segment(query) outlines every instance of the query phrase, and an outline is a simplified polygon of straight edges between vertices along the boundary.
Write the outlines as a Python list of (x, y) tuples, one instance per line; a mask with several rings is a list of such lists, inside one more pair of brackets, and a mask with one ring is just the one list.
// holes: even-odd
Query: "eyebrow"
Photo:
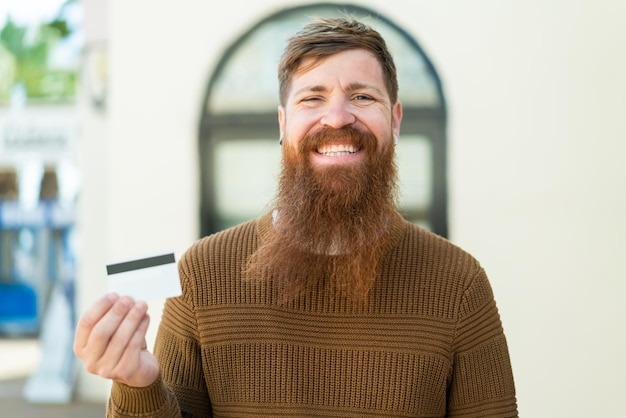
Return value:
[[(355, 82), (348, 85), (347, 91), (352, 92), (358, 90), (372, 90), (378, 94), (384, 97), (384, 92), (374, 85), (357, 82)], [(324, 92), (328, 90), (327, 88), (322, 85), (313, 85), (315, 86), (305, 87), (293, 93), (295, 97), (303, 93), (308, 92)]]

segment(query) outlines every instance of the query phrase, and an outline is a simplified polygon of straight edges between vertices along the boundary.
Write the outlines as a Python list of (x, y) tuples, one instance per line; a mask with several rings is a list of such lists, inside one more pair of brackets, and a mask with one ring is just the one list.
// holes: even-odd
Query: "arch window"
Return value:
[(277, 66), (286, 40), (313, 16), (354, 16), (376, 28), (384, 36), (396, 62), (400, 88), (399, 95), (404, 113), (397, 152), (400, 189), (400, 208), (407, 219), (443, 236), (447, 236), (446, 129), (446, 109), (441, 83), (433, 66), (416, 41), (394, 23), (370, 9), (350, 5), (328, 4), (316, 4), (283, 10), (260, 21), (227, 48), (210, 79), (206, 92), (202, 114), (199, 143), (201, 174), (201, 237), (262, 214), (275, 195), (281, 154), (278, 142), (279, 131), (277, 119), (278, 93)]

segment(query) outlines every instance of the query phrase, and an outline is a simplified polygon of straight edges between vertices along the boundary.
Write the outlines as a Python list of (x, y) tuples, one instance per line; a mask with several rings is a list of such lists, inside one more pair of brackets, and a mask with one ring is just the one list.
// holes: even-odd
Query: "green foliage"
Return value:
[(12, 53), (17, 57), (23, 55), (23, 51), (25, 43), (26, 28), (16, 26), (9, 15), (4, 27), (0, 31), (0, 40), (7, 50)]
[[(17, 25), (9, 15), (5, 24), (0, 31), (0, 68), (14, 66), (14, 71), (4, 71), (4, 74), (0, 74), (0, 86), (14, 85), (19, 84), (23, 85), (29, 98), (61, 99), (71, 98), (75, 95), (76, 83), (76, 75), (74, 69), (59, 69), (49, 68), (48, 61), (50, 53), (58, 44), (60, 40), (67, 37), (72, 33), (67, 21), (58, 16), (49, 22), (44, 22), (34, 29)], [(10, 93), (9, 89), (0, 88), (0, 100), (8, 100)], [(12, 77), (12, 80), (2, 79)], [(5, 51), (2, 55), (2, 46)]]
[(60, 37), (64, 37), (68, 36), (71, 32), (66, 21), (58, 19), (54, 19), (56, 20), (51, 21), (48, 25), (49, 28), (57, 31)]

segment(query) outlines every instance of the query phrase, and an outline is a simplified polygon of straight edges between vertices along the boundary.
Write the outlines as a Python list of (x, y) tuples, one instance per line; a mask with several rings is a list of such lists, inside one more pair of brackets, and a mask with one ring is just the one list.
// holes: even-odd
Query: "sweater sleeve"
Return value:
[(107, 407), (107, 418), (122, 418), (143, 416), (158, 417), (181, 417), (173, 392), (164, 383), (160, 376), (151, 386), (143, 388), (137, 388), (128, 386), (121, 383), (113, 382), (112, 388)]
[(448, 393), (448, 416), (470, 418), (492, 417), (511, 418), (518, 416), (515, 394), (515, 390), (507, 343), (491, 287), (483, 269), (479, 268), (464, 293), (460, 306), (454, 346), (454, 365)]
[(155, 345), (155, 354), (159, 361), (164, 382), (173, 392), (183, 417), (212, 417), (211, 404), (206, 385), (202, 359), (196, 309), (194, 302), (197, 290), (194, 278), (200, 274), (196, 268), (192, 251), (190, 251), (181, 258), (179, 265), (179, 270), (182, 288), (182, 296), (176, 298), (168, 299), (165, 304)]

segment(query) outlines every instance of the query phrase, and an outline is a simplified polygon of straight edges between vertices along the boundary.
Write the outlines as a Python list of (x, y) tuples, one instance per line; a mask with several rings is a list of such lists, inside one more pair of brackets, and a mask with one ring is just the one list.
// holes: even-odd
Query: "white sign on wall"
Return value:
[(77, 140), (78, 128), (78, 118), (75, 106), (39, 106), (37, 107), (25, 107), (18, 112), (10, 111), (0, 114), (0, 164), (11, 165), (26, 160), (36, 160), (46, 163), (52, 163), (66, 159), (74, 154)]

